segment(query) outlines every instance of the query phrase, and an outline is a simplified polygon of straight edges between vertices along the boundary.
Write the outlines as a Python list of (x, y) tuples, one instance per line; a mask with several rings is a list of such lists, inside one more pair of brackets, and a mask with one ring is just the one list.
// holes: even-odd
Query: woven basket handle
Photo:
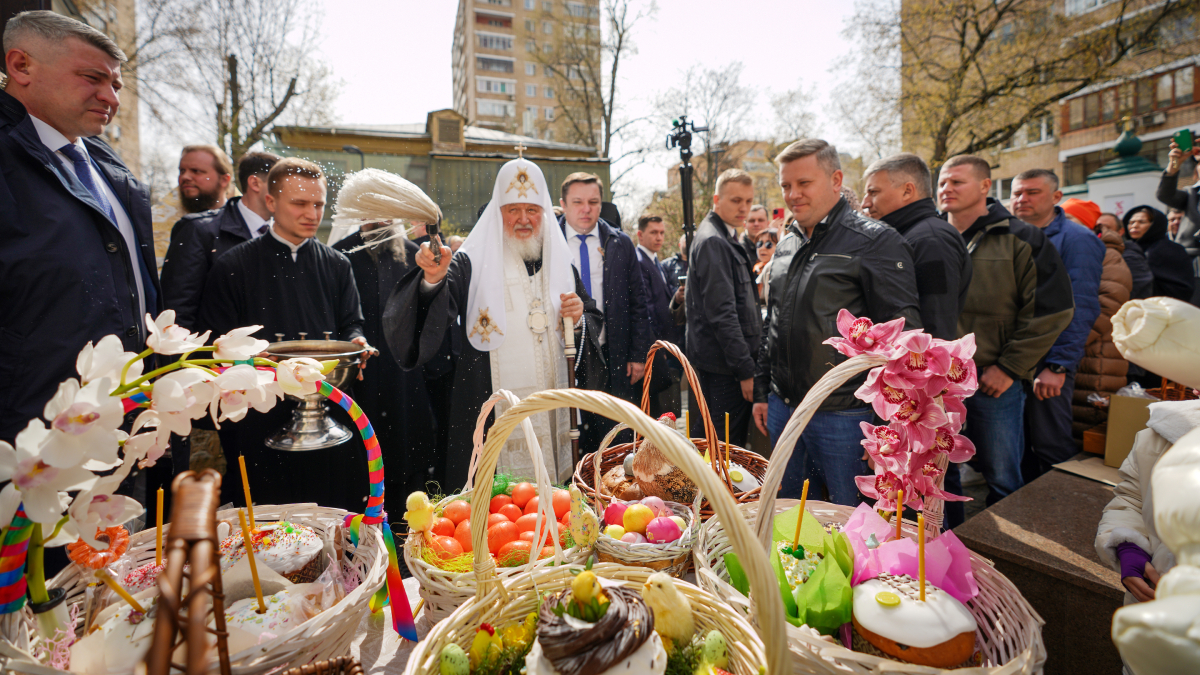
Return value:
[[(706, 495), (725, 527), (729, 540), (744, 566), (751, 584), (754, 612), (765, 647), (768, 672), (780, 674), (791, 672), (792, 666), (786, 637), (784, 612), (776, 581), (763, 547), (756, 545), (754, 535), (730, 493), (690, 445), (674, 431), (656, 422), (629, 403), (600, 392), (574, 389), (554, 389), (533, 394), (501, 415), (492, 427), (480, 460), (477, 489), (489, 492), (491, 485), (491, 474), (508, 435), (523, 420), (536, 413), (565, 407), (586, 410), (626, 424), (649, 439), (666, 457), (694, 481), (702, 493)], [(476, 518), (486, 518), (486, 508), (479, 499), (472, 503), (472, 532), (477, 580), (481, 596), (500, 585), (487, 550), (484, 529), (475, 527)]]
[[(484, 447), (485, 426), (489, 415), (497, 404), (504, 400), (511, 406), (518, 404), (521, 400), (508, 390), (500, 389), (491, 395), (483, 404), (473, 436), (473, 450), (465, 490), (476, 487), (475, 477), (479, 466), (479, 460)], [(521, 424), (533, 465), (539, 495), (552, 495), (554, 489), (540, 449), (540, 445), (530, 421), (526, 418)], [(552, 545), (555, 552), (555, 564), (562, 564), (564, 559), (556, 527), (552, 499), (539, 499), (538, 516), (534, 531), (534, 543), (539, 544), (544, 541), (545, 532), (553, 527)], [(531, 545), (531, 554), (525, 566), (526, 573), (532, 571), (541, 548), (540, 544), (535, 550)], [(491, 477), (495, 467), (494, 461), (488, 480), (487, 495), (491, 493)], [(486, 533), (487, 509), (481, 521)], [(472, 530), (475, 526), (474, 511), (472, 511)], [(474, 495), (484, 494), (476, 489)]]
[(862, 354), (849, 359), (830, 370), (812, 387), (793, 413), (776, 442), (760, 493), (759, 506), (756, 523), (756, 532), (764, 551), (769, 550), (776, 495), (781, 486), (783, 476), (797, 441), (814, 414), (829, 395), (859, 373), (886, 364), (887, 358), (873, 354)]
[[(704, 397), (698, 377), (694, 369), (679, 347), (669, 342), (660, 340), (655, 342), (647, 354), (643, 379), (643, 389), (641, 401), (641, 410), (648, 415), (650, 409), (649, 390), (655, 354), (660, 349), (664, 349), (678, 360), (682, 366), (692, 394), (689, 398), (689, 404), (694, 406), (701, 418), (703, 424), (705, 437), (709, 444), (710, 452), (714, 457), (718, 452), (718, 438), (716, 429)], [(685, 430), (685, 435), (690, 435), (690, 430)]]
[[(605, 498), (610, 503), (617, 499), (612, 495), (604, 495), (601, 488), (601, 475), (603, 455), (618, 434), (622, 431), (630, 428), (627, 424), (621, 423), (613, 428), (603, 439), (598, 449), (593, 455), (593, 460), (595, 495), (594, 503), (596, 511), (602, 522), (606, 506), (604, 502)], [(699, 521), (701, 506), (703, 502), (703, 497), (700, 491), (698, 490), (691, 506), (695, 518)], [(636, 445), (630, 449), (630, 455), (637, 450)]]

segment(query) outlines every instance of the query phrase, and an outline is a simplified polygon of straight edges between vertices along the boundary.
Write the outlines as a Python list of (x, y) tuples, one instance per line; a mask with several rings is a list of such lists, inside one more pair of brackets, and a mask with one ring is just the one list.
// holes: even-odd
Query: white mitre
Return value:
[(575, 285), (571, 254), (565, 239), (559, 231), (553, 210), (553, 203), (544, 175), (538, 166), (523, 157), (504, 164), (499, 172), (491, 200), (456, 255), (465, 255), (471, 260), (471, 273), (466, 320), (468, 326), (482, 325), (484, 330), (470, 330), (468, 340), (476, 350), (491, 351), (502, 346), (507, 329), (505, 308), (504, 235), (501, 206), (517, 203), (537, 204), (543, 208), (542, 237), (542, 271), (549, 276), (550, 326), (560, 325), (561, 294), (575, 293)]

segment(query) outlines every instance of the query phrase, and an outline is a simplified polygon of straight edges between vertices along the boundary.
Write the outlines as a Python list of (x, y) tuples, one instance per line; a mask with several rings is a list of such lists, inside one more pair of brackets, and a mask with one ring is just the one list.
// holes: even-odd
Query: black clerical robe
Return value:
[(383, 335), (383, 312), (385, 302), (406, 271), (415, 265), (413, 261), (419, 248), (414, 242), (402, 240), (406, 252), (405, 261), (399, 260), (387, 246), (356, 250), (365, 244), (362, 234), (356, 232), (335, 243), (334, 248), (346, 255), (351, 263), (361, 302), (364, 320), (363, 329), (367, 341), (381, 353), (368, 361), (362, 381), (355, 383), (354, 397), (371, 421), (380, 443), (385, 468), (386, 494), (399, 500), (413, 491), (426, 489), (426, 481), (435, 478), (443, 470), (444, 458), (437, 451), (437, 428), (422, 369), (407, 371), (401, 369)]
[[(384, 333), (390, 348), (403, 368), (416, 368), (449, 351), (455, 361), (453, 388), (450, 395), (450, 420), (445, 465), (445, 490), (453, 490), (465, 484), (473, 447), (472, 437), (480, 409), (493, 392), (490, 353), (475, 349), (467, 339), (467, 327), (472, 323), (466, 320), (471, 274), (471, 260), (464, 254), (456, 254), (451, 261), (446, 278), (429, 293), (421, 293), (422, 269), (415, 267), (405, 274), (387, 302), (383, 320)], [(572, 267), (575, 278), (576, 293), (584, 302), (584, 317), (576, 331), (577, 344), (582, 330), (593, 340), (597, 340), (603, 323), (602, 316)], [(594, 342), (581, 348), (580, 365), (599, 352), (599, 345)], [(541, 264), (526, 263), (530, 275), (536, 274)]]
[[(307, 339), (322, 339), (326, 330), (334, 339), (349, 340), (363, 336), (363, 317), (350, 261), (341, 253), (311, 238), (302, 245), (293, 261), (291, 249), (268, 233), (234, 247), (216, 261), (208, 276), (200, 310), (200, 330), (212, 329), (214, 339), (234, 328), (251, 325), (265, 326), (255, 336), (273, 343), (281, 333), (286, 341), (300, 339), (299, 332), (307, 332)], [(370, 486), (364, 445), (347, 413), (336, 405), (326, 404), (333, 417), (355, 433), (347, 443), (327, 449), (303, 452), (282, 452), (265, 447), (264, 440), (287, 424), (297, 403), (286, 398), (265, 414), (251, 409), (241, 421), (221, 423), (220, 437), (228, 465), (222, 485), (222, 500), (243, 506), (242, 484), (236, 464), (239, 454), (246, 458), (253, 500), (261, 505), (309, 502), (361, 513)], [(347, 394), (355, 396), (349, 384)]]

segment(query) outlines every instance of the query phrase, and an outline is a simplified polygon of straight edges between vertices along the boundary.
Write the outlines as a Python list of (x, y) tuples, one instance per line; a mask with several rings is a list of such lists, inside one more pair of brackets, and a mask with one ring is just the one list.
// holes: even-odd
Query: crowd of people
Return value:
[[(123, 53), (103, 34), (57, 14), (30, 11), (10, 20), (4, 39), (7, 81), (0, 98), (0, 372), (10, 384), (0, 396), (0, 439), (11, 441), (75, 369), (75, 355), (86, 342), (118, 334), (127, 352), (141, 352), (147, 336), (146, 316), (173, 309), (177, 326), (218, 336), (240, 326), (262, 326), (257, 335), (271, 341), (323, 336), (363, 346), (365, 363), (352, 392), (372, 420), (384, 451), (390, 493), (403, 494), (433, 481), (450, 490), (467, 481), (478, 414), (492, 392), (503, 387), (519, 396), (567, 385), (565, 317), (578, 347), (576, 385), (640, 403), (647, 350), (659, 339), (682, 347), (696, 370), (707, 408), (735, 445), (746, 447), (752, 423), (773, 443), (814, 383), (844, 358), (829, 345), (841, 309), (879, 324), (896, 319), (946, 341), (974, 334), (980, 392), (967, 400), (965, 434), (977, 447), (973, 464), (987, 482), (989, 506), (1076, 453), (1081, 430), (1097, 422), (1087, 394), (1113, 392), (1128, 379), (1155, 384), (1155, 374), (1131, 372), (1112, 347), (1110, 317), (1127, 299), (1161, 295), (1197, 302), (1198, 187), (1178, 189), (1179, 173), (1197, 152), (1173, 148), (1157, 195), (1168, 213), (1149, 203), (1112, 215), (1091, 202), (1063, 198), (1055, 173), (1035, 168), (1015, 176), (1008, 207), (994, 199), (990, 162), (978, 156), (953, 156), (933, 172), (919, 156), (905, 153), (881, 159), (865, 170), (861, 202), (845, 183), (835, 146), (818, 139), (796, 140), (775, 157), (785, 210), (756, 205), (753, 178), (737, 168), (719, 174), (710, 210), (672, 257), (661, 259), (670, 224), (662, 214), (643, 213), (626, 233), (598, 175), (573, 173), (552, 191), (537, 163), (521, 157), (500, 167), (490, 200), (465, 238), (430, 236), (423, 223), (371, 222), (328, 246), (315, 238), (328, 204), (327, 177), (314, 162), (251, 151), (233, 163), (219, 146), (188, 145), (180, 156), (178, 189), (186, 215), (174, 225), (160, 275), (155, 262), (148, 191), (99, 137), (119, 106)], [(225, 457), (244, 456), (256, 475), (255, 495), (264, 502), (314, 501), (358, 511), (367, 478), (361, 439), (323, 451), (284, 454), (264, 447), (263, 438), (283, 425), (294, 404), (284, 404), (219, 429)], [(814, 497), (852, 506), (861, 499), (854, 477), (867, 474), (860, 424), (877, 418), (855, 394), (865, 374), (834, 390), (808, 424), (786, 468), (781, 497), (798, 497), (807, 478)], [(518, 429), (503, 453), (500, 469), (531, 476), (535, 448), (557, 482), (574, 471), (569, 441), (576, 432), (583, 450), (595, 450), (614, 424), (599, 414), (562, 412), (532, 417), (533, 438)], [(690, 412), (691, 437), (703, 436), (696, 405), (684, 403), (679, 366), (663, 355), (650, 372), (651, 414)], [(175, 438), (159, 483), (188, 466), (188, 439)], [(962, 494), (958, 466), (945, 474), (947, 491)], [(240, 502), (240, 481), (225, 481), (226, 500)], [(947, 525), (963, 521), (961, 504), (947, 504)]]

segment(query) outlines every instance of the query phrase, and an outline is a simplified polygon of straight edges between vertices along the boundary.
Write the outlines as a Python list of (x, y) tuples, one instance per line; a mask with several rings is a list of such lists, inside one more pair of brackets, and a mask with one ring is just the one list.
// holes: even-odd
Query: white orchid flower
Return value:
[(260, 324), (235, 329), (214, 341), (216, 359), (234, 361), (245, 361), (264, 351), (271, 343), (250, 336), (263, 328)]
[(142, 505), (132, 498), (114, 493), (128, 474), (130, 466), (111, 475), (98, 478), (90, 489), (80, 493), (74, 500), (68, 511), (72, 523), (84, 541), (97, 550), (106, 550), (107, 544), (95, 538), (97, 531), (123, 524), (144, 512)]
[(10, 524), (19, 504), (23, 502), (26, 515), (31, 521), (54, 528), (66, 508), (66, 492), (89, 489), (97, 478), (90, 472), (77, 466), (60, 468), (46, 464), (41, 455), (41, 448), (51, 432), (41, 421), (34, 419), (16, 438), (16, 448), (0, 440), (0, 482), (10, 481), (0, 492), (0, 522)]
[(252, 366), (241, 364), (227, 369), (213, 381), (214, 395), (211, 410), (216, 423), (227, 420), (240, 421), (251, 407), (260, 412), (268, 412), (282, 396), (282, 391), (271, 372), (256, 369)]
[(79, 466), (91, 459), (110, 464), (117, 462), (118, 438), (115, 433), (123, 419), (124, 408), (119, 399), (108, 395), (113, 387), (112, 381), (106, 377), (93, 381), (81, 388), (79, 381), (72, 378), (61, 383), (57, 392), (44, 408), (44, 416), (50, 423), (51, 430), (45, 438), (40, 457), (48, 464), (60, 468)]
[(153, 409), (158, 415), (157, 445), (163, 448), (167, 447), (171, 433), (186, 437), (191, 431), (191, 420), (198, 419), (204, 416), (212, 399), (211, 375), (205, 371), (193, 368), (187, 368), (166, 374), (155, 382), (151, 397)]
[(146, 314), (146, 323), (149, 334), (146, 345), (159, 354), (168, 355), (182, 354), (203, 346), (212, 331), (207, 331), (201, 335), (194, 334), (187, 329), (175, 324), (175, 310), (166, 310), (156, 319), (151, 319), (150, 315)]
[[(115, 335), (107, 335), (94, 345), (89, 341), (81, 351), (77, 358), (77, 370), (84, 385), (106, 377), (116, 385), (120, 383), (121, 373), (125, 365), (138, 356), (133, 352), (125, 352), (121, 340)], [(135, 380), (143, 374), (143, 362), (139, 359), (131, 364), (127, 373), (128, 380)]]
[(324, 377), (321, 363), (311, 358), (302, 357), (285, 360), (279, 363), (277, 369), (277, 381), (280, 388), (285, 394), (296, 396), (303, 396), (315, 393)]

